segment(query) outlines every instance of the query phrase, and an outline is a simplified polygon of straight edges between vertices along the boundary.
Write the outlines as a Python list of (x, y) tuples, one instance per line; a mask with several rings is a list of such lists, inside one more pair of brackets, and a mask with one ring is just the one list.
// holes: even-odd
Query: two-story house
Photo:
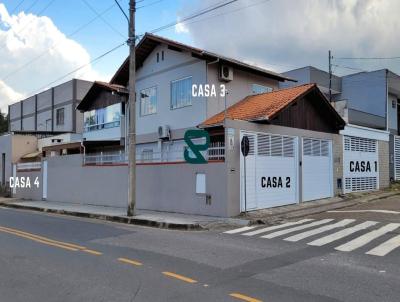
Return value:
[[(194, 128), (209, 117), (249, 95), (273, 91), (279, 87), (279, 83), (291, 79), (280, 74), (247, 64), (240, 61), (151, 34), (147, 33), (138, 44), (136, 48), (136, 115), (137, 155), (139, 160), (169, 161), (182, 160), (184, 144), (183, 137), (186, 130)], [(127, 58), (109, 83), (124, 86), (128, 86), (129, 70), (129, 61)], [(222, 141), (224, 133), (212, 137), (212, 143)], [(215, 88), (215, 94), (211, 93)]]

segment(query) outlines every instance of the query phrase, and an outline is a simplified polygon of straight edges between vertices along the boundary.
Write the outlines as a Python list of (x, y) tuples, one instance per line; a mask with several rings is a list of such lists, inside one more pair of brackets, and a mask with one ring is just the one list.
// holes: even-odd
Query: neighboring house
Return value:
[[(383, 139), (391, 143), (379, 152), (380, 161), (387, 156), (389, 161), (387, 164), (390, 171), (390, 179), (395, 180), (400, 180), (400, 139), (396, 137), (400, 132), (398, 114), (399, 116), (398, 103), (400, 96), (400, 76), (386, 69), (367, 72), (361, 72), (340, 77), (332, 75), (332, 104), (335, 108), (349, 124), (341, 134), (358, 138), (360, 134), (362, 139)], [(329, 97), (329, 73), (310, 66), (309, 66), (285, 72), (284, 75), (295, 78), (300, 83), (316, 83), (325, 94)], [(289, 83), (281, 85), (281, 88), (292, 84)]]
[(0, 137), (0, 183), (3, 187), (9, 182), (9, 178), (13, 175), (13, 165), (22, 160), (20, 159), (26, 155), (35, 157), (39, 155), (36, 153), (37, 149), (37, 137), (30, 135), (17, 135), (7, 134)]
[[(77, 108), (83, 115), (84, 123), (83, 134), (82, 134), (84, 150), (87, 159), (94, 161), (100, 156), (100, 160), (107, 159), (107, 161), (125, 161), (126, 137), (126, 124), (125, 113), (127, 109), (128, 91), (124, 86), (95, 81)], [(115, 157), (117, 154), (118, 158)]]
[(83, 118), (81, 113), (76, 111), (76, 107), (87, 92), (92, 83), (87, 81), (75, 79), (51, 88), (26, 99), (13, 104), (9, 106), (9, 132), (39, 135), (48, 135), (64, 133), (82, 133), (83, 129)]
[[(207, 118), (223, 110), (248, 95), (272, 91), (279, 87), (279, 83), (290, 79), (279, 74), (210, 52), (147, 33), (138, 44), (136, 50), (136, 122), (137, 148), (138, 159), (160, 161), (177, 160), (177, 156), (182, 161), (184, 144), (183, 137), (186, 130), (195, 127)], [(127, 59), (122, 65), (111, 80), (111, 84), (127, 86), (129, 75), (129, 60)], [(203, 90), (206, 84), (216, 87), (216, 96), (192, 96), (192, 85), (202, 85)], [(216, 137), (212, 137), (212, 143), (222, 141), (223, 133)], [(226, 96), (221, 94), (220, 85), (225, 85), (228, 92)]]

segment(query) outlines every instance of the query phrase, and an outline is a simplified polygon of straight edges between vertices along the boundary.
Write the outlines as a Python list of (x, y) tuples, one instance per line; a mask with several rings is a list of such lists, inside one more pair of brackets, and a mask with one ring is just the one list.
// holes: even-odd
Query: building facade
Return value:
[(86, 94), (92, 83), (87, 81), (75, 79), (51, 88), (21, 101), (15, 103), (9, 106), (9, 131), (13, 133), (49, 134), (70, 133), (82, 133), (83, 129), (83, 119), (82, 115), (76, 108), (79, 103)]

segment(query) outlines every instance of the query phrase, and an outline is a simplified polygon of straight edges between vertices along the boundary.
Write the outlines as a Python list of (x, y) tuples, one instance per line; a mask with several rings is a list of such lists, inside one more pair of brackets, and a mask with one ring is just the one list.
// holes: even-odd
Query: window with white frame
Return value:
[(175, 109), (183, 107), (192, 105), (192, 77), (189, 77), (177, 80), (171, 82), (171, 109)]
[(270, 92), (272, 92), (273, 89), (270, 87), (257, 84), (252, 84), (252, 94), (260, 94)]
[(140, 95), (140, 111), (142, 116), (153, 114), (157, 113), (157, 87), (153, 87), (141, 90)]

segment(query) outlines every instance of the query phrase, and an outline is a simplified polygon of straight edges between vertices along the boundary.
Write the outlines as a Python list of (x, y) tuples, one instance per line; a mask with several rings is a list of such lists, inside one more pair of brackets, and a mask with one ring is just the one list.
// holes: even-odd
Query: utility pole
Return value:
[(331, 54), (331, 50), (330, 49), (328, 53), (329, 57), (329, 102), (332, 102), (332, 69), (331, 58), (332, 58)]
[(129, 5), (129, 37), (128, 42), (130, 50), (129, 57), (129, 79), (128, 83), (129, 89), (129, 130), (128, 134), (129, 146), (128, 152), (129, 152), (128, 158), (129, 164), (128, 203), (127, 216), (131, 216), (135, 215), (136, 205), (136, 132), (136, 103), (135, 80), (135, 24), (136, 0), (130, 0)]

